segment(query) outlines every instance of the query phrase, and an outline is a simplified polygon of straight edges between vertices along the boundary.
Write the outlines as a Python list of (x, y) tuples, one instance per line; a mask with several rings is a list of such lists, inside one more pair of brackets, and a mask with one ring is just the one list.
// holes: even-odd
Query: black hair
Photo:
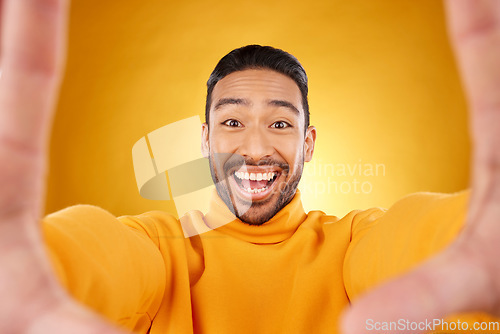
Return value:
[(269, 69), (285, 75), (295, 81), (302, 95), (302, 105), (305, 115), (305, 130), (309, 125), (308, 84), (308, 80), (306, 72), (296, 57), (282, 50), (268, 46), (252, 45), (248, 45), (231, 51), (220, 60), (211, 74), (207, 82), (207, 92), (205, 116), (205, 120), (208, 125), (212, 93), (215, 86), (218, 82), (226, 76), (234, 72), (249, 69)]

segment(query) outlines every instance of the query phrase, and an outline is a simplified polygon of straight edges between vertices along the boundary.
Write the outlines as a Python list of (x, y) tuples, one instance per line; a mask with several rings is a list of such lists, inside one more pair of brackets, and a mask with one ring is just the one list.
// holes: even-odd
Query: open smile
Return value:
[(272, 190), (277, 182), (275, 181), (282, 175), (281, 171), (274, 168), (266, 168), (249, 166), (245, 166), (233, 172), (230, 178), (240, 196), (246, 199), (250, 199), (254, 201), (262, 200), (272, 193)]

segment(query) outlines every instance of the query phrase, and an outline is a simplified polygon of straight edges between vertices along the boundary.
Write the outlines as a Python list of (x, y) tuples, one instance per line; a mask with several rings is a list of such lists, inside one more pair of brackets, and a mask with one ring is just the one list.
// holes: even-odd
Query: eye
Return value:
[(276, 121), (278, 122), (274, 122), (271, 126), (271, 128), (282, 129), (289, 127), (291, 127), (292, 126), (288, 123), (284, 121)]
[(239, 121), (232, 119), (230, 119), (225, 121), (221, 124), (228, 126), (229, 127), (242, 127), (242, 125)]

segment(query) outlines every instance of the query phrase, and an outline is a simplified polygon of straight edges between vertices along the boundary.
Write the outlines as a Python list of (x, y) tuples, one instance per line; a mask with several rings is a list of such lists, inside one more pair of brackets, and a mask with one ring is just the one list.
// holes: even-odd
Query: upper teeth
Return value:
[(265, 180), (269, 181), (269, 180), (273, 179), (276, 174), (275, 172), (263, 173), (258, 173), (238, 172), (238, 171), (234, 173), (239, 179), (243, 179), (257, 181)]

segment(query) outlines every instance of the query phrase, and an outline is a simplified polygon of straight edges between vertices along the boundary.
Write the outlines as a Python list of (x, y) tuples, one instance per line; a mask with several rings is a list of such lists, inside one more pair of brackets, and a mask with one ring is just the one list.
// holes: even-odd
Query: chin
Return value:
[(226, 193), (223, 200), (228, 208), (232, 211), (235, 216), (243, 222), (250, 225), (262, 225), (274, 216), (279, 209), (276, 212), (276, 205), (280, 198), (275, 198), (276, 195), (269, 198), (263, 201), (257, 202), (246, 201), (232, 194), (232, 196)]
[(262, 225), (271, 219), (279, 210), (276, 211), (277, 208), (263, 212), (259, 209), (253, 209), (253, 208), (249, 210), (244, 214), (238, 217), (241, 221), (249, 225)]
[[(273, 196), (267, 200), (263, 202), (253, 202), (251, 206), (247, 210), (237, 214), (236, 215), (241, 221), (249, 225), (262, 225), (270, 220), (290, 202), (294, 196), (295, 190), (287, 195), (278, 193)], [(236, 209), (240, 206), (236, 205)], [(236, 204), (233, 201), (232, 205)]]

